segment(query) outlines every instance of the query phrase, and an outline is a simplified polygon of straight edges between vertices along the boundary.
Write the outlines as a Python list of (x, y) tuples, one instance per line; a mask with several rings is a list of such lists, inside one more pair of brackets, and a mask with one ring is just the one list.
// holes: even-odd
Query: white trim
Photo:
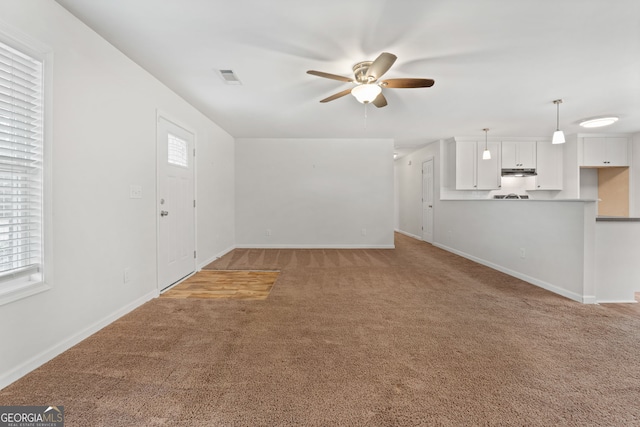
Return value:
[(628, 304), (635, 304), (639, 302), (635, 300), (597, 300), (597, 301), (593, 303), (598, 304), (617, 304), (621, 303)]
[(53, 287), (48, 282), (44, 281), (40, 281), (21, 286), (14, 290), (1, 293), (0, 296), (0, 306), (6, 304), (34, 295), (50, 290)]
[[(420, 239), (421, 240), (428, 243), (433, 244), (434, 239), (435, 215), (435, 169), (436, 163), (434, 155), (430, 155), (424, 159), (424, 160), (421, 164), (421, 175), (420, 173), (421, 181), (421, 198), (420, 209), (421, 227), (422, 235)], [(425, 232), (424, 227), (425, 222), (424, 205), (424, 201), (422, 198), (424, 195), (424, 164), (430, 161), (432, 162), (432, 184), (431, 189), (433, 200), (433, 204), (431, 208), (433, 212), (431, 224), (432, 231), (431, 236), (431, 241), (424, 239)]]
[(209, 264), (229, 253), (235, 249), (236, 247), (237, 246), (233, 245), (213, 256), (202, 262), (197, 266), (197, 270), (199, 271), (201, 270)]
[(539, 287), (578, 302), (586, 304), (596, 304), (595, 296), (583, 296), (551, 284), (529, 276), (492, 263), (449, 247), (438, 243), (434, 243), (434, 246), (463, 257), (473, 261), (522, 280)]
[(174, 283), (163, 289), (159, 291), (160, 295), (168, 291), (196, 274), (202, 270), (198, 270), (188, 274), (188, 275), (180, 279)]
[(130, 312), (152, 299), (158, 297), (158, 290), (153, 290), (93, 324), (70, 336), (58, 343), (26, 361), (8, 372), (0, 375), (0, 389), (4, 388), (57, 356), (115, 321)]
[[(160, 170), (159, 166), (158, 131), (160, 120), (166, 121), (192, 135), (193, 139), (193, 148), (197, 155), (197, 146), (198, 136), (196, 131), (190, 126), (180, 120), (178, 120), (172, 115), (161, 109), (156, 108), (155, 129), (156, 137), (155, 146), (156, 150), (155, 157), (156, 178), (155, 187), (155, 208), (156, 230), (156, 288), (159, 295), (161, 290), (160, 265), (160, 226), (158, 210), (159, 202), (159, 190)], [(198, 230), (197, 201), (193, 213), (194, 245), (193, 249), (197, 255), (198, 241)], [(193, 191), (194, 199), (197, 200), (197, 157), (193, 155)], [(198, 271), (197, 256), (193, 259), (193, 270), (190, 275)]]
[(26, 34), (0, 19), (0, 41), (9, 46), (42, 62), (42, 154), (43, 160), (41, 181), (42, 187), (41, 229), (42, 237), (42, 277), (40, 281), (31, 283), (18, 289), (3, 293), (0, 297), (0, 306), (50, 290), (54, 285), (53, 241), (54, 237), (53, 228), (52, 192), (53, 186), (53, 118), (53, 66), (54, 56), (53, 49), (48, 45)]
[(236, 248), (243, 249), (395, 249), (395, 245), (328, 245), (306, 244), (244, 244), (240, 245), (236, 245)]
[(421, 241), (428, 243), (418, 236), (401, 230), (397, 229), (394, 231), (396, 232), (415, 239)]

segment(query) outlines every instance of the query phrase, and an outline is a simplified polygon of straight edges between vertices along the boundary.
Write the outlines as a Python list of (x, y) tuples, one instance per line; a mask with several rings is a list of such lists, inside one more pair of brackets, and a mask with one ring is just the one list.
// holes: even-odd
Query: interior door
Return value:
[(158, 242), (158, 289), (163, 290), (195, 271), (195, 225), (194, 168), (195, 158), (193, 134), (177, 125), (162, 117), (158, 117), (157, 136), (158, 189), (157, 198)]
[(433, 222), (434, 217), (433, 213), (434, 193), (434, 160), (432, 158), (422, 163), (422, 209), (423, 213), (422, 217), (423, 221), (422, 230), (423, 235), (422, 237), (425, 242), (433, 243)]

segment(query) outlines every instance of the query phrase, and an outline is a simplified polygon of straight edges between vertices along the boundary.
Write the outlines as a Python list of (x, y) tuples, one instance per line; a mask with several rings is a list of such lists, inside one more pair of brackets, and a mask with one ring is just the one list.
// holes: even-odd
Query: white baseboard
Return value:
[(237, 246), (233, 245), (206, 260), (200, 263), (197, 268), (198, 271), (202, 270), (203, 268), (212, 262), (220, 258), (235, 249), (236, 247)]
[(546, 282), (504, 267), (446, 246), (435, 242), (434, 245), (442, 249), (491, 268), (522, 280), (549, 291), (578, 302), (586, 304), (595, 304), (596, 300), (595, 297), (589, 296), (584, 296), (568, 290), (559, 287)]
[(424, 241), (424, 239), (417, 235), (412, 234), (398, 229), (396, 229), (395, 232), (397, 232), (406, 236), (413, 238), (417, 240)]
[(328, 245), (306, 244), (240, 244), (235, 247), (241, 249), (395, 249), (395, 244), (387, 245), (334, 245), (336, 244)]
[(634, 304), (639, 302), (635, 300), (635, 299), (633, 300), (597, 300), (596, 304), (604, 304), (614, 303), (616, 304), (621, 303), (630, 304), (628, 303)]
[(158, 296), (158, 290), (153, 290), (100, 320), (76, 333), (37, 355), (24, 362), (10, 371), (5, 373), (0, 374), (0, 390), (4, 388), (30, 372), (34, 370), (103, 328), (148, 301)]

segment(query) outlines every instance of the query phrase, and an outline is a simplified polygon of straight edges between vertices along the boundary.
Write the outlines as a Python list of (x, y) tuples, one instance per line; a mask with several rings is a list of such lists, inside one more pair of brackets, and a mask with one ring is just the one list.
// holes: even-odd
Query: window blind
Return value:
[(43, 63), (0, 42), (0, 287), (12, 279), (37, 272), (41, 269), (42, 259), (42, 207), (43, 193), (42, 189), (43, 155)]

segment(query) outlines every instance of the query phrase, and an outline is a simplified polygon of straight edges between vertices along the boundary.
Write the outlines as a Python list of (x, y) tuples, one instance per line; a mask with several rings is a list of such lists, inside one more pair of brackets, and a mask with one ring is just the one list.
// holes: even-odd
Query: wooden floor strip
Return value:
[(267, 298), (279, 274), (279, 271), (255, 271), (233, 270), (202, 270), (174, 287), (161, 294), (161, 298), (168, 298), (183, 299), (187, 298), (208, 299), (250, 299), (263, 300)]

